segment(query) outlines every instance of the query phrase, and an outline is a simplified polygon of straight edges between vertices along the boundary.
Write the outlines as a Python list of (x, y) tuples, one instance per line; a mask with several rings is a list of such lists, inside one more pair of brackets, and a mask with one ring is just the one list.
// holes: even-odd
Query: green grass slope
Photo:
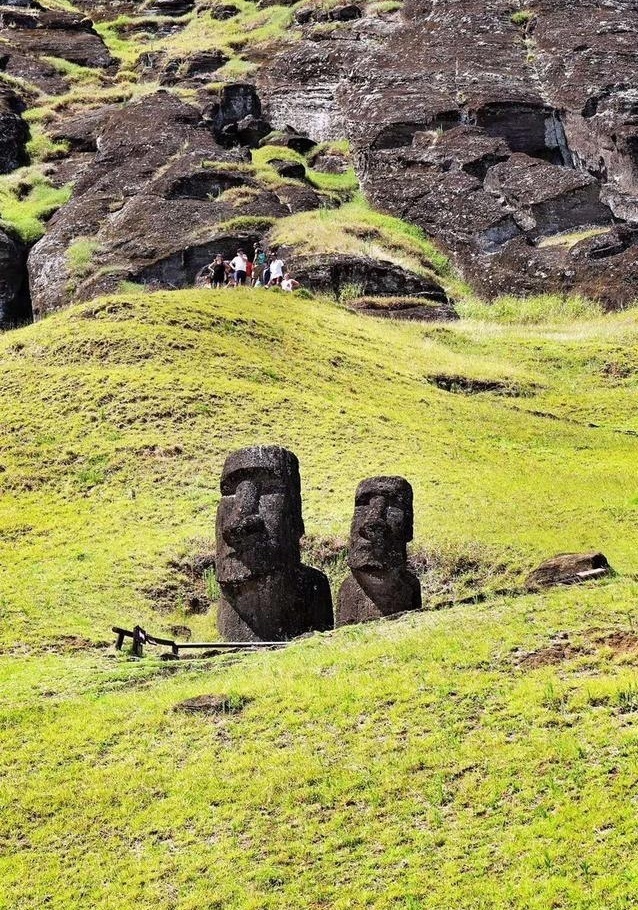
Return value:
[[(0, 421), (0, 686), (0, 908), (227, 908), (626, 908), (638, 900), (636, 774), (638, 527), (637, 312), (530, 326), (465, 320), (446, 325), (398, 324), (361, 318), (328, 301), (245, 291), (134, 294), (82, 305), (0, 339), (2, 414)], [(199, 550), (213, 533), (219, 469), (229, 449), (254, 442), (282, 442), (301, 457), (306, 532), (316, 537), (347, 536), (356, 481), (377, 472), (403, 473), (415, 487), (416, 540), (440, 571), (471, 567), (488, 596), (484, 602), (314, 637), (278, 653), (167, 664), (150, 655), (139, 663), (102, 646), (112, 624), (141, 622), (158, 633), (185, 619), (182, 603), (159, 613), (147, 591), (164, 578), (172, 555)], [(490, 595), (495, 588), (515, 589), (524, 570), (557, 551), (597, 547), (606, 553), (619, 574), (602, 584), (523, 597)], [(181, 715), (171, 710), (184, 697), (211, 692), (249, 699), (242, 711), (214, 719)], [(214, 635), (214, 615), (187, 618), (196, 638)], [(458, 391), (470, 381), (489, 380), (494, 390), (472, 395)]]

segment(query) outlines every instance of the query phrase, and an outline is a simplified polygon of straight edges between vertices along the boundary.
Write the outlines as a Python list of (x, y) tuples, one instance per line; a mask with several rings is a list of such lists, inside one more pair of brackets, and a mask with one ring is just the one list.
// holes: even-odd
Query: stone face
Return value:
[(398, 613), (421, 608), (421, 594), (419, 580), (407, 568), (407, 544), (413, 537), (413, 494), (411, 485), (402, 477), (373, 477), (360, 482), (355, 495), (355, 508), (351, 529), (348, 559), (351, 573), (344, 582), (339, 593), (336, 617), (337, 626), (369, 621)]
[(611, 567), (607, 559), (602, 553), (595, 552), (580, 554), (561, 554), (543, 563), (529, 575), (526, 581), (526, 587), (532, 590), (543, 587), (562, 584), (576, 584), (602, 577), (611, 573)]
[(226, 460), (221, 477), (221, 500), (218, 508), (216, 528), (216, 574), (222, 593), (218, 616), (218, 630), (225, 639), (241, 641), (260, 640), (270, 641), (287, 640), (307, 632), (332, 628), (333, 616), (329, 584), (325, 574), (301, 564), (299, 541), (304, 532), (302, 516), (299, 465), (294, 454), (278, 446), (258, 446), (233, 452)]

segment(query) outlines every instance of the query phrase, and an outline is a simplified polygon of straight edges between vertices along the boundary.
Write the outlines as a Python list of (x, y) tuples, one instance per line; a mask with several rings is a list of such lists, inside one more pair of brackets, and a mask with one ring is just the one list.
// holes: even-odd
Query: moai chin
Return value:
[(374, 477), (362, 481), (356, 490), (354, 515), (352, 520), (348, 558), (351, 573), (342, 584), (339, 594), (336, 616), (336, 626), (365, 622), (406, 611), (421, 609), (421, 593), (419, 579), (407, 568), (407, 543), (413, 538), (413, 493), (411, 485), (403, 477)]
[(300, 563), (300, 539), (304, 532), (299, 464), (293, 453), (279, 446), (258, 446), (235, 451), (226, 458), (221, 477), (221, 494), (216, 523), (216, 575), (222, 593), (218, 616), (218, 631), (228, 641), (287, 640), (313, 630), (321, 631), (333, 628), (333, 611), (329, 583), (324, 573)]

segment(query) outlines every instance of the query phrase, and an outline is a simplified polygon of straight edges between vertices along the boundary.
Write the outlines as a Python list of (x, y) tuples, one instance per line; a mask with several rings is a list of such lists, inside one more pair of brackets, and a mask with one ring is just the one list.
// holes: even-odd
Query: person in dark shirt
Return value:
[(217, 254), (214, 260), (209, 267), (212, 285), (213, 288), (220, 288), (224, 286), (226, 279), (226, 264), (221, 254)]

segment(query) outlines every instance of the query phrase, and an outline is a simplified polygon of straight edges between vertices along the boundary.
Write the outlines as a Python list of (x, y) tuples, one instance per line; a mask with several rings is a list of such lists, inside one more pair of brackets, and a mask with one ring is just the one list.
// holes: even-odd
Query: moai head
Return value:
[(374, 477), (362, 481), (357, 488), (355, 496), (355, 508), (351, 529), (348, 563), (352, 570), (384, 570), (406, 566), (407, 544), (413, 538), (413, 493), (411, 485), (402, 477)]
[(298, 460), (294, 454), (280, 446), (257, 446), (240, 450), (229, 455), (224, 465), (221, 478), (221, 500), (217, 511), (216, 539), (217, 557), (216, 570), (218, 582), (230, 584), (242, 582), (300, 565), (300, 538), (304, 532), (301, 505), (301, 486)]

